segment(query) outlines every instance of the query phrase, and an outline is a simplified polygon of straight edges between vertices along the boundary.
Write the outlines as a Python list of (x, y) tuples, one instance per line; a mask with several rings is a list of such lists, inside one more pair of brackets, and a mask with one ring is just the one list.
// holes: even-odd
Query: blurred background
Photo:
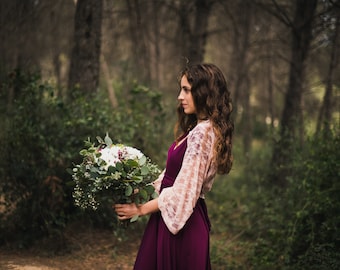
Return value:
[(188, 63), (209, 62), (218, 65), (225, 75), (232, 95), (235, 128), (233, 144), (234, 167), (228, 176), (218, 176), (207, 202), (212, 223), (211, 258), (214, 269), (340, 269), (339, 201), (340, 159), (339, 143), (340, 107), (340, 67), (339, 62), (340, 40), (340, 0), (77, 0), (1, 0), (0, 5), (0, 243), (2, 252), (34, 250), (35, 254), (76, 257), (77, 251), (94, 252), (79, 248), (89, 234), (111, 239), (113, 244), (98, 253), (108, 252), (105, 269), (119, 269), (116, 262), (127, 254), (130, 268), (147, 218), (122, 231), (110, 207), (95, 212), (82, 211), (74, 206), (72, 196), (73, 182), (67, 170), (82, 160), (79, 153), (88, 137), (92, 140), (108, 132), (115, 143), (130, 144), (140, 149), (164, 168), (167, 150), (173, 139), (179, 71)]

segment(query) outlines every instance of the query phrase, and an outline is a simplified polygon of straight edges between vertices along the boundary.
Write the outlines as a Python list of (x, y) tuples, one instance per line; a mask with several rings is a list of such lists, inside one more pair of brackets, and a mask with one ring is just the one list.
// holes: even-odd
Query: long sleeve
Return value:
[(187, 140), (187, 148), (183, 159), (182, 166), (172, 187), (164, 188), (159, 197), (158, 202), (162, 217), (168, 228), (173, 234), (177, 234), (181, 230), (192, 213), (198, 199), (202, 195), (202, 190), (206, 191), (210, 189), (216, 172), (213, 165), (212, 159), (213, 153), (214, 133), (211, 125), (209, 122), (198, 124), (189, 134)]
[(162, 183), (162, 181), (164, 177), (165, 169), (164, 169), (155, 181), (152, 183), (154, 187), (156, 192), (158, 193), (156, 194), (159, 194), (161, 185)]

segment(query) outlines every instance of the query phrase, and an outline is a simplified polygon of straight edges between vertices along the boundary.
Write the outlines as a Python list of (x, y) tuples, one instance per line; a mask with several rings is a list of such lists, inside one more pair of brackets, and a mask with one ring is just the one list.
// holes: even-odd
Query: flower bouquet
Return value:
[[(83, 157), (83, 161), (72, 169), (72, 177), (75, 184), (73, 195), (76, 205), (84, 209), (88, 208), (95, 210), (101, 206), (110, 206), (116, 203), (134, 203), (139, 204), (144, 203), (157, 196), (151, 182), (159, 175), (160, 171), (157, 165), (153, 164), (150, 159), (137, 149), (132, 147), (120, 144), (114, 144), (107, 133), (104, 139), (97, 137), (99, 143), (97, 146), (88, 139), (85, 143), (85, 148), (79, 152)], [(138, 215), (130, 220), (132, 222), (138, 219)]]

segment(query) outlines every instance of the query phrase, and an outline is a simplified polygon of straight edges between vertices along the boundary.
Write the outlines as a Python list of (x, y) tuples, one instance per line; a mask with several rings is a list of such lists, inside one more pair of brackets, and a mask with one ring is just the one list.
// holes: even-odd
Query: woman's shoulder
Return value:
[(200, 122), (189, 132), (188, 137), (206, 137), (207, 134), (211, 134), (211, 136), (215, 136), (214, 135), (212, 124), (210, 120), (206, 120)]
[(190, 131), (193, 132), (199, 132), (204, 131), (204, 132), (208, 130), (212, 129), (212, 124), (210, 120), (205, 120), (200, 122)]

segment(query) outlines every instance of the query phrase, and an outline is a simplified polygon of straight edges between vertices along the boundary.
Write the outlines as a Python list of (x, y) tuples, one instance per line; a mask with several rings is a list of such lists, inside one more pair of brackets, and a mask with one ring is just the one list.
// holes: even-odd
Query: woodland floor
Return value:
[(128, 270), (132, 269), (134, 260), (136, 256), (137, 251), (141, 235), (135, 235), (127, 240), (119, 240), (111, 231), (95, 230), (90, 231), (66, 234), (67, 248), (58, 254), (51, 252), (53, 243), (50, 240), (48, 243), (40, 242), (28, 250), (20, 250), (0, 249), (0, 270), (91, 270)]
[[(144, 229), (144, 225), (134, 227), (134, 226), (124, 229), (117, 236), (113, 231), (101, 229), (90, 229), (80, 222), (65, 230), (63, 242), (51, 239), (40, 240), (28, 249), (15, 249), (8, 247), (0, 247), (0, 270), (131, 270), (137, 253)], [(218, 260), (212, 265), (214, 270), (219, 270), (226, 269), (223, 263), (228, 261), (228, 265), (239, 265), (240, 268), (235, 267), (231, 269), (251, 269), (246, 266), (246, 262), (242, 246), (238, 246), (236, 242), (240, 235), (212, 235), (212, 242), (216, 242), (215, 249), (213, 243), (211, 249), (214, 249), (215, 260)]]

